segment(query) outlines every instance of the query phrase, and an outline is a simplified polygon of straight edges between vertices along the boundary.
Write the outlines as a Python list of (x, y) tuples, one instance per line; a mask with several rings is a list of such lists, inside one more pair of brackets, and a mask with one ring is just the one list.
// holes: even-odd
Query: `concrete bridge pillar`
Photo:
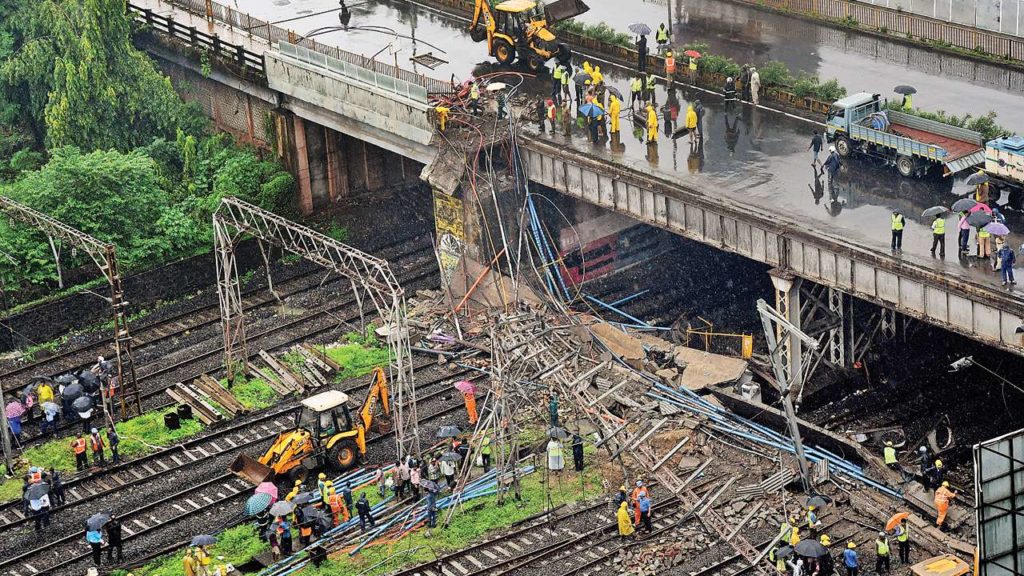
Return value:
[[(796, 329), (801, 329), (801, 288), (802, 279), (787, 271), (773, 268), (769, 272), (775, 292), (775, 307)], [(794, 336), (786, 337), (780, 325), (776, 334), (780, 348), (779, 353), (783, 361), (787, 380), (792, 383), (791, 390), (797, 395), (803, 386), (802, 377), (803, 370), (802, 361), (802, 345), (800, 339)]]

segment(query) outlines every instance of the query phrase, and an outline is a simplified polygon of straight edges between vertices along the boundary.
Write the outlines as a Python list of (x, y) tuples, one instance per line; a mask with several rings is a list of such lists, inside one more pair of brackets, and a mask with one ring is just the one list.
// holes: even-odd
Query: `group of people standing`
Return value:
[(636, 479), (634, 488), (628, 493), (625, 485), (621, 485), (614, 501), (619, 533), (620, 537), (629, 537), (634, 535), (637, 529), (641, 529), (647, 533), (651, 533), (653, 529), (651, 521), (652, 501), (649, 489), (642, 479)]

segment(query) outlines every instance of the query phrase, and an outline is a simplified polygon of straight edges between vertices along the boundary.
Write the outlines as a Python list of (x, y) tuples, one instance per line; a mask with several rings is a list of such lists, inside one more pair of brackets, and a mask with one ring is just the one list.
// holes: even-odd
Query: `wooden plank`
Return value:
[(202, 374), (194, 383), (198, 388), (206, 393), (216, 402), (234, 414), (245, 413), (247, 409), (232, 393), (207, 374)]
[(296, 376), (280, 361), (264, 350), (260, 350), (259, 355), (269, 367), (281, 377), (281, 382), (286, 386), (300, 393), (305, 393), (305, 388)]
[(191, 397), (184, 393), (175, 385), (165, 390), (165, 393), (178, 403), (188, 405), (192, 408), (195, 415), (200, 421), (207, 425), (213, 424), (216, 420), (209, 415), (202, 406), (197, 405)]
[(273, 374), (262, 368), (253, 364), (249, 364), (249, 370), (257, 376), (262, 379), (276, 392), (281, 395), (286, 396), (292, 393), (292, 390), (280, 383), (279, 378), (275, 378)]
[(327, 355), (319, 350), (311, 344), (305, 343), (300, 345), (311, 353), (310, 354), (318, 359), (335, 371), (339, 371), (343, 368), (341, 365), (334, 361)]
[(329, 374), (333, 368), (323, 361), (321, 357), (322, 355), (312, 351), (308, 347), (301, 345), (297, 345), (292, 348), (296, 352), (303, 355), (307, 360), (307, 365), (311, 364), (324, 374)]

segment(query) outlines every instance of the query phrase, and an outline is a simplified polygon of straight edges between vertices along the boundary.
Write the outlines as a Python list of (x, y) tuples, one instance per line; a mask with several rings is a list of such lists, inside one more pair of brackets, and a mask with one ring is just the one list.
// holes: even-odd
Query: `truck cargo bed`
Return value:
[(891, 131), (905, 137), (910, 138), (916, 141), (941, 147), (947, 152), (947, 156), (942, 160), (948, 163), (978, 151), (983, 148), (975, 143), (936, 134), (923, 130), (912, 128), (903, 124), (891, 123)]

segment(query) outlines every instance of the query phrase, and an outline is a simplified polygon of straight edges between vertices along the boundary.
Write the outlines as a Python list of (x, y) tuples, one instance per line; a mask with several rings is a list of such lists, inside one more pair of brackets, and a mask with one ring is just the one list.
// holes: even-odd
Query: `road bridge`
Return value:
[[(668, 169), (651, 158), (651, 148), (639, 156), (610, 154), (602, 147), (592, 147), (584, 138), (528, 134), (522, 139), (529, 178), (537, 184), (698, 241), (771, 265), (779, 307), (791, 311), (790, 318), (796, 325), (821, 308), (831, 320), (825, 326), (834, 362), (845, 363), (844, 352), (851, 345), (842, 326), (844, 294), (882, 306), (887, 311), (901, 313), (1016, 354), (1024, 354), (1017, 328), (1024, 322), (1024, 300), (1018, 292), (1009, 292), (954, 259), (934, 266), (919, 251), (901, 255), (887, 253), (887, 209), (872, 205), (871, 222), (844, 227), (836, 226), (823, 214), (789, 209), (788, 182), (772, 178), (776, 170), (784, 170), (788, 159), (764, 158), (758, 174), (693, 176)], [(262, 55), (264, 85), (255, 89), (272, 91), (279, 104), (299, 117), (427, 164), (437, 147), (431, 142), (431, 110), (427, 103), (427, 83), (399, 77), (396, 67), (382, 72), (319, 50), (289, 44), (239, 33), (223, 21), (198, 18), (180, 6), (152, 0), (133, 0), (133, 4), (174, 16), (177, 21), (196, 19)], [(662, 155), (675, 154), (675, 144), (666, 138)], [(821, 286), (824, 290), (801, 289), (801, 282)], [(912, 222), (908, 234), (928, 229)], [(818, 302), (802, 302), (803, 296), (817, 294)], [(749, 123), (757, 129), (757, 116)], [(727, 128), (730, 116), (724, 113)]]

